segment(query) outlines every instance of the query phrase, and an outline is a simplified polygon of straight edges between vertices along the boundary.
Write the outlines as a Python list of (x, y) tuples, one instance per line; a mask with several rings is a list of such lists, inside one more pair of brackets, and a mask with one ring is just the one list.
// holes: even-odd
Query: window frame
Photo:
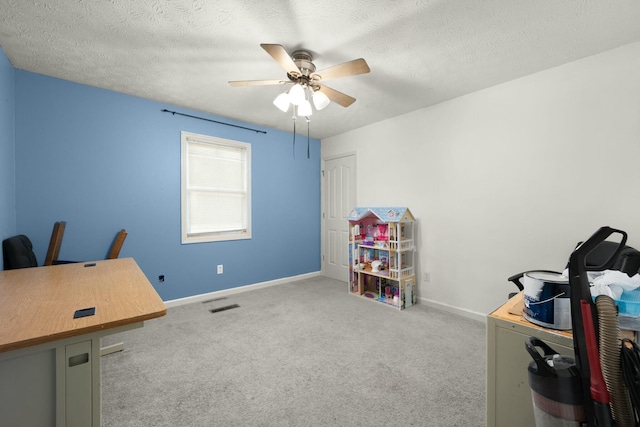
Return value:
[[(181, 138), (181, 243), (185, 244), (209, 242), (230, 241), (234, 240), (251, 239), (251, 144), (222, 138), (182, 131)], [(217, 147), (228, 147), (241, 150), (244, 154), (244, 192), (240, 193), (244, 195), (245, 199), (244, 214), (246, 218), (246, 227), (242, 230), (236, 230), (216, 231), (197, 233), (189, 233), (189, 226), (188, 222), (189, 218), (189, 190), (188, 186), (189, 158), (189, 142), (201, 144), (210, 144)], [(209, 188), (215, 188), (214, 185)]]

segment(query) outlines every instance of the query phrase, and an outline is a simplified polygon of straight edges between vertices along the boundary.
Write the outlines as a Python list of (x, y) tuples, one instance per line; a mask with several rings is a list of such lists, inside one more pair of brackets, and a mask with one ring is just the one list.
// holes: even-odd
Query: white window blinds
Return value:
[(250, 144), (182, 132), (182, 243), (250, 238)]

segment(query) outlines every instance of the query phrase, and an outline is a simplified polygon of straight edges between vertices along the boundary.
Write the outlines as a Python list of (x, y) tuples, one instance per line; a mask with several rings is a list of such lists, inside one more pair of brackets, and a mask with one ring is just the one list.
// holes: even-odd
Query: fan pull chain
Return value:
[(310, 156), (310, 121), (309, 117), (304, 117), (306, 118), (307, 126), (307, 144), (308, 142), (307, 149), (307, 157), (309, 160)]
[(295, 109), (295, 105), (293, 108), (293, 157), (295, 160), (295, 146), (296, 128), (296, 122)]

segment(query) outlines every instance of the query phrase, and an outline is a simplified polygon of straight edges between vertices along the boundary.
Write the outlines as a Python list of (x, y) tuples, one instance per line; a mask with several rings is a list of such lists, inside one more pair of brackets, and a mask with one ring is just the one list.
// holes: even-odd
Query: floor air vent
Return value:
[(210, 309), (211, 314), (212, 313), (216, 313), (228, 310), (233, 309), (240, 307), (238, 304), (233, 304), (231, 305), (225, 306), (213, 309)]

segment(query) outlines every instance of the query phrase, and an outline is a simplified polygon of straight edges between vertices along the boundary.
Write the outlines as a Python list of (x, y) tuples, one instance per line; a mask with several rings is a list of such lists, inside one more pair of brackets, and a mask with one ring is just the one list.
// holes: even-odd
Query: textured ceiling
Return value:
[(337, 0), (63, 0), (0, 0), (0, 43), (13, 67), (226, 117), (288, 131), (292, 130), (291, 116), (276, 109), (271, 102), (284, 88), (277, 86), (229, 87), (228, 80), (285, 79), (285, 73), (261, 47), (260, 43), (282, 44), (289, 52), (302, 48), (311, 52), (318, 70), (357, 58), (365, 58), (371, 69), (371, 73), (329, 81), (327, 85), (358, 99), (347, 109), (333, 103), (311, 117), (311, 136), (318, 138), (331, 136), (619, 46), (640, 40), (640, 0), (587, 1), (583, 0), (405, 0), (393, 1)]

